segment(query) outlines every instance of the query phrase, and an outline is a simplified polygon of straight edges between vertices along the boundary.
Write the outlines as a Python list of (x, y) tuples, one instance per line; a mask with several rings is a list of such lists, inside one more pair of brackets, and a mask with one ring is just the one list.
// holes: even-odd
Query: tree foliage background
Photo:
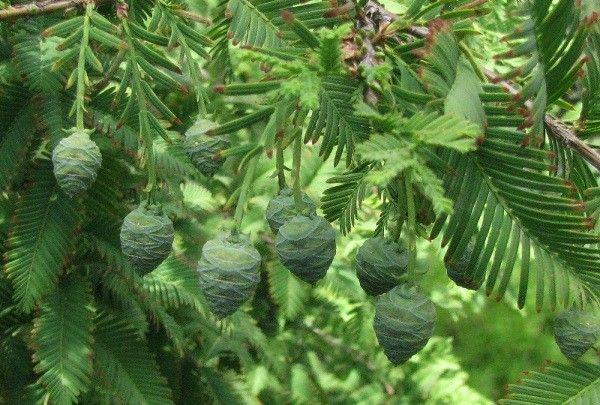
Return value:
[[(551, 336), (554, 313), (572, 306), (596, 314), (600, 291), (600, 204), (598, 139), (600, 124), (600, 5), (597, 0), (466, 1), (462, 0), (335, 1), (257, 0), (202, 1), (130, 0), (89, 2), (3, 3), (0, 9), (0, 231), (3, 270), (0, 276), (0, 403), (76, 403), (491, 403), (503, 397), (509, 403), (592, 403), (600, 397), (600, 368), (595, 350), (588, 351), (577, 363), (564, 360)], [(353, 260), (361, 243), (376, 234), (396, 238), (409, 248), (409, 274), (438, 308), (436, 329), (426, 347), (401, 366), (391, 365), (379, 346), (372, 327), (376, 298), (365, 295), (356, 277)], [(264, 213), (268, 202), (285, 183), (300, 187), (317, 203), (321, 214), (338, 228), (337, 254), (325, 277), (313, 286), (301, 281), (280, 263)], [(262, 257), (259, 285), (251, 299), (225, 320), (214, 317), (200, 288), (196, 268), (204, 242), (231, 228), (249, 235)], [(146, 275), (135, 271), (120, 249), (119, 234), (123, 218), (144, 200), (159, 204), (175, 226), (172, 255)], [(53, 172), (52, 151), (72, 128), (89, 130), (103, 157), (93, 185), (73, 199), (59, 187)], [(212, 122), (202, 133), (226, 137), (228, 144), (216, 157), (226, 160), (211, 178), (202, 174), (185, 153), (185, 133), (200, 118)], [(459, 274), (449, 279), (445, 265), (460, 262)]]

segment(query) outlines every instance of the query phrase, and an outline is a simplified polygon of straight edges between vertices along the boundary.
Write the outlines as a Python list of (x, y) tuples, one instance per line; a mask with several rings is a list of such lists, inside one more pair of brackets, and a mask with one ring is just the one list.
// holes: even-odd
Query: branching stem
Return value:
[(234, 215), (234, 224), (233, 233), (236, 234), (240, 232), (241, 224), (245, 208), (249, 194), (250, 187), (253, 182), (254, 178), (255, 170), (261, 155), (259, 154), (250, 160), (248, 164), (240, 190), (238, 198)]
[(397, 194), (396, 199), (397, 215), (396, 226), (392, 235), (392, 239), (397, 242), (400, 238), (402, 229), (404, 222), (404, 218), (406, 214), (405, 193), (404, 180), (400, 177), (396, 178)]
[[(553, 137), (566, 147), (573, 150), (594, 167), (600, 171), (600, 151), (591, 147), (585, 142), (581, 140), (573, 130), (557, 119), (549, 115), (545, 115), (544, 122), (548, 130), (549, 135)], [(368, 0), (365, 7), (369, 9), (372, 22), (378, 24), (383, 23), (387, 24), (398, 19), (397, 15), (389, 11), (376, 0)], [(502, 86), (510, 93), (514, 95), (519, 95), (518, 90), (508, 81), (504, 80), (494, 72), (487, 69), (483, 69), (483, 73), (487, 79), (493, 83), (498, 83)], [(418, 38), (426, 38), (429, 34), (429, 28), (415, 25), (407, 27), (404, 31)], [(483, 0), (475, 0), (465, 5), (461, 8), (473, 7), (485, 3)], [(524, 106), (530, 109), (532, 106), (530, 101), (527, 101)]]
[(414, 196), (410, 173), (408, 170), (404, 177), (404, 181), (406, 198), (407, 214), (408, 236), (409, 253), (408, 274), (410, 278), (415, 275), (416, 252), (416, 213), (414, 200)]
[(293, 190), (294, 202), (297, 210), (300, 211), (303, 209), (303, 203), (301, 193), (300, 175), (301, 165), (302, 141), (301, 132), (298, 132), (294, 140), (293, 153)]
[(86, 5), (86, 12), (84, 16), (82, 38), (79, 51), (77, 70), (77, 85), (75, 105), (76, 119), (76, 129), (84, 129), (85, 100), (86, 78), (86, 51), (89, 45), (90, 13), (93, 7), (92, 2)]
[(285, 176), (284, 157), (284, 151), (282, 145), (282, 139), (278, 138), (276, 145), (276, 164), (278, 180), (279, 191), (287, 187)]
[[(184, 57), (183, 62), (193, 82), (197, 87), (196, 96), (197, 103), (200, 115), (206, 114), (207, 110), (205, 96), (202, 91), (201, 80), (201, 76), (198, 65), (194, 61), (189, 45), (187, 43), (186, 37), (182, 34), (180, 29), (172, 17), (172, 13), (182, 18), (192, 19), (194, 21), (203, 22), (190, 16), (196, 16), (196, 14), (182, 10), (174, 10), (166, 5), (162, 2), (157, 2), (157, 6), (162, 10), (162, 15), (166, 17), (171, 28), (181, 46), (181, 50)], [(201, 18), (205, 17), (197, 16)]]
[(212, 25), (212, 21), (208, 18), (198, 14), (182, 9), (175, 9), (174, 8), (173, 13), (185, 19), (197, 22), (206, 26), (210, 26)]
[(462, 42), (461, 43), (460, 41), (459, 46), (461, 50), (467, 59), (474, 71), (482, 82), (486, 82), (486, 78), (483, 72), (477, 63), (472, 53), (466, 45)]
[[(53, 12), (82, 6), (92, 2), (89, 0), (64, 0), (56, 1), (48, 0), (43, 2), (33, 2), (26, 4), (13, 5), (1, 10), (0, 11), (0, 20), (7, 20), (27, 16)], [(100, 3), (107, 0), (96, 0), (96, 3)]]
[(156, 171), (154, 158), (153, 139), (151, 132), (151, 126), (148, 116), (149, 112), (147, 106), (147, 100), (141, 85), (141, 76), (136, 60), (136, 54), (129, 26), (126, 19), (122, 18), (122, 22), (128, 47), (129, 57), (128, 63), (133, 64), (132, 69), (131, 83), (132, 93), (129, 97), (136, 97), (139, 108), (139, 134), (142, 141), (144, 143), (147, 172), (148, 178), (147, 185), (145, 190), (148, 194), (148, 202), (150, 205), (157, 182), (156, 177)]

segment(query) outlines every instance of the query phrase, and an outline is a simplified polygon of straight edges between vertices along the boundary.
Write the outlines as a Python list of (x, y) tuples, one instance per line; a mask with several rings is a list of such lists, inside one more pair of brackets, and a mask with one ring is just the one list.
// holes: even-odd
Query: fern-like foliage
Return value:
[(210, 395), (215, 404), (223, 404), (221, 405), (232, 404), (236, 405), (244, 403), (244, 391), (239, 387), (240, 382), (234, 374), (222, 374), (210, 368), (201, 368), (199, 372), (208, 388), (211, 395)]
[(224, 13), (231, 15), (232, 17), (229, 29), (230, 35), (242, 43), (258, 47), (275, 48), (283, 47), (284, 41), (280, 38), (281, 34), (272, 20), (273, 14), (277, 16), (280, 7), (267, 6), (257, 7), (248, 0), (233, 0), (228, 3), (227, 9)]
[(46, 162), (40, 162), (31, 175), (28, 188), (20, 198), (13, 219), (14, 223), (8, 241), (5, 270), (15, 289), (15, 299), (24, 311), (31, 311), (42, 295), (52, 290), (61, 271), (73, 247), (73, 236), (77, 221), (78, 214), (73, 202), (59, 190), (50, 167)]
[[(597, 298), (596, 293), (599, 281), (597, 273), (598, 253), (595, 247), (599, 236), (589, 232), (591, 224), (581, 211), (582, 201), (572, 197), (568, 186), (560, 179), (532, 171), (526, 177), (522, 176), (522, 166), (510, 162), (513, 157), (498, 151), (490, 152), (484, 144), (480, 150), (477, 163), (470, 159), (457, 162), (464, 174), (448, 182), (447, 189), (450, 195), (455, 201), (456, 213), (451, 217), (444, 234), (443, 244), (449, 243), (446, 260), (457, 260), (464, 255), (470, 243), (474, 243), (469, 264), (461, 270), (468, 284), (475, 288), (481, 285), (487, 276), (486, 291), (489, 295), (496, 287), (496, 295), (501, 298), (505, 293), (520, 251), (520, 269), (518, 299), (519, 307), (524, 305), (530, 280), (536, 280), (536, 307), (541, 308), (545, 299), (552, 307), (556, 307), (558, 300), (568, 307), (571, 300), (584, 301)], [(440, 230), (441, 220), (433, 227)], [(530, 159), (529, 168), (537, 160)], [(491, 159), (486, 154), (491, 152), (495, 157)], [(548, 226), (557, 226), (549, 233)]]
[(273, 298), (279, 306), (279, 311), (286, 319), (293, 319), (300, 314), (304, 307), (305, 302), (307, 298), (307, 292), (301, 281), (296, 278), (286, 269), (282, 266), (278, 265), (274, 265), (269, 271), (269, 286), (271, 294)]
[(592, 29), (588, 36), (585, 50), (585, 54), (587, 59), (585, 66), (586, 78), (586, 91), (583, 95), (582, 106), (582, 110), (579, 121), (578, 135), (584, 138), (592, 136), (600, 131), (600, 87), (600, 30), (597, 26)]
[(541, 370), (527, 372), (517, 384), (510, 384), (507, 398), (500, 401), (501, 404), (515, 405), (528, 404), (592, 404), (598, 402), (600, 389), (600, 366), (590, 363), (581, 362), (570, 365), (555, 363), (550, 363)]
[[(0, 9), (0, 231), (3, 273), (0, 277), (0, 401), (32, 403), (286, 403), (486, 402), (467, 386), (448, 339), (434, 338), (425, 350), (399, 369), (390, 366), (378, 346), (372, 326), (374, 311), (352, 269), (353, 253), (365, 237), (384, 236), (408, 246), (408, 279), (425, 285), (417, 239), (440, 238), (447, 265), (461, 264), (452, 276), (459, 285), (497, 296), (514, 295), (520, 308), (534, 295), (536, 309), (600, 302), (600, 191), (598, 175), (574, 142), (561, 142), (551, 124), (561, 118), (560, 129), (576, 133), (592, 146), (598, 132), (599, 41), (595, 0), (527, 0), (520, 8), (519, 27), (506, 38), (511, 51), (484, 65), (508, 73), (500, 76), (480, 66), (488, 31), (475, 21), (492, 10), (479, 0), (410, 1), (394, 7), (397, 16), (375, 0), (361, 2), (317, 0), (233, 0), (193, 4), (177, 0), (130, 0), (113, 4), (78, 3), (67, 13), (53, 12), (53, 7), (22, 5)], [(275, 192), (290, 185), (320, 199), (322, 214), (346, 235), (326, 278), (308, 287), (279, 264), (260, 209)], [(232, 224), (234, 233), (250, 234), (263, 259), (262, 276), (252, 299), (227, 319), (216, 319), (208, 309), (195, 272), (203, 243)], [(144, 202), (159, 206), (174, 224), (173, 253), (150, 273), (139, 275), (120, 250), (120, 228), (126, 214)], [(596, 366), (580, 363), (569, 366), (553, 365), (510, 389), (513, 403), (596, 402)], [(71, 126), (88, 131), (102, 153), (102, 165), (86, 193), (72, 200), (59, 191), (48, 156)], [(185, 132), (197, 119), (215, 122), (203, 135), (225, 137), (230, 145), (210, 154), (225, 162), (211, 179), (200, 174), (188, 156)], [(434, 301), (444, 302), (445, 290)]]
[(332, 222), (339, 219), (340, 231), (344, 234), (351, 230), (357, 217), (360, 204), (364, 198), (367, 184), (365, 178), (368, 172), (368, 165), (363, 164), (338, 176), (335, 176), (327, 180), (328, 183), (337, 184), (325, 190), (322, 199), (322, 208), (326, 219)]
[(228, 35), (238, 42), (244, 45), (259, 48), (290, 48), (299, 41), (298, 35), (286, 25), (282, 14), (283, 10), (305, 24), (307, 29), (331, 25), (341, 19), (334, 13), (328, 13), (331, 7), (330, 3), (323, 1), (317, 1), (301, 2), (297, 0), (269, 1), (259, 0), (230, 0), (227, 4), (224, 14), (226, 18), (231, 18), (228, 22)]
[(61, 282), (56, 290), (46, 296), (41, 305), (41, 312), (34, 322), (33, 339), (36, 350), (33, 357), (38, 363), (35, 370), (41, 374), (38, 382), (46, 389), (48, 394), (47, 398), (53, 403), (60, 404), (70, 404), (76, 401), (79, 395), (89, 389), (92, 368), (91, 357), (91, 332), (93, 316), (92, 299), (90, 284), (82, 279), (72, 277)]
[(32, 119), (32, 112), (28, 109), (10, 111), (10, 112), (15, 115), (15, 119), (9, 121), (11, 124), (5, 131), (0, 144), (0, 186), (4, 189), (11, 185), (16, 176), (22, 174), (24, 166), (27, 161), (27, 155), (30, 144), (35, 135), (35, 129)]
[(37, 19), (18, 23), (16, 29), (17, 34), (11, 37), (14, 54), (13, 62), (18, 73), (25, 78), (25, 83), (28, 88), (36, 92), (45, 93), (50, 93), (58, 91), (62, 88), (61, 77), (57, 72), (52, 70), (51, 64), (58, 54), (55, 49), (57, 42), (49, 43), (42, 40), (41, 33), (45, 25), (43, 20)]
[(198, 284), (198, 280), (192, 259), (182, 256), (177, 257), (173, 256), (167, 259), (155, 270), (144, 277), (143, 284), (143, 288), (149, 292), (156, 300), (168, 308), (177, 308), (183, 305), (188, 305), (204, 313), (206, 310), (206, 305)]
[[(544, 115), (548, 106), (557, 101), (573, 84), (584, 62), (582, 58), (588, 30), (582, 22), (581, 5), (571, 1), (562, 0), (555, 4), (544, 0), (532, 0), (524, 3), (524, 15), (522, 25), (513, 33), (507, 36), (511, 49), (498, 57), (503, 58), (528, 58), (525, 62), (513, 71), (507, 74), (507, 77), (519, 76), (525, 81), (519, 95), (521, 102), (528, 101), (532, 104), (526, 106), (523, 127), (531, 127), (529, 140), (540, 142), (544, 139)], [(556, 31), (563, 34), (556, 36)]]
[(354, 107), (359, 91), (358, 83), (340, 76), (327, 76), (322, 79), (318, 111), (314, 111), (306, 131), (305, 140), (317, 141), (322, 137), (321, 151), (320, 152), (324, 159), (328, 158), (335, 147), (336, 149), (334, 160), (335, 166), (341, 160), (344, 149), (346, 150), (346, 163), (350, 165), (355, 144), (365, 139), (365, 135), (369, 132), (368, 122), (362, 117), (355, 115)]
[[(474, 248), (467, 264), (462, 270), (465, 285), (477, 289), (485, 281), (487, 293), (502, 297), (506, 292), (516, 263), (520, 260), (521, 273), (519, 277), (518, 304), (523, 307), (531, 281), (536, 280), (536, 306), (540, 309), (544, 302), (554, 307), (560, 302), (568, 306), (571, 300), (582, 301), (597, 300), (598, 276), (596, 271), (598, 264), (597, 235), (590, 231), (593, 227), (593, 221), (583, 213), (584, 203), (571, 186), (560, 178), (551, 176), (553, 169), (551, 155), (546, 151), (522, 145), (526, 135), (506, 128), (509, 121), (496, 116), (493, 109), (484, 110), (478, 99), (489, 97), (474, 75), (464, 63), (457, 63), (454, 73), (442, 60), (452, 58), (458, 62), (456, 39), (443, 25), (438, 32), (434, 31), (427, 57), (431, 64), (422, 75), (424, 84), (444, 99), (444, 110), (462, 116), (485, 129), (485, 139), (481, 139), (476, 153), (472, 156), (461, 156), (453, 152), (446, 152), (441, 155), (447, 167), (443, 176), (447, 196), (454, 200), (455, 211), (446, 225), (442, 245), (448, 244), (446, 260), (454, 263), (466, 254), (468, 248)], [(440, 215), (433, 227), (431, 237), (436, 237), (446, 222), (446, 215)]]
[(94, 348), (95, 358), (94, 363), (97, 373), (97, 377), (107, 391), (107, 399), (114, 396), (126, 403), (136, 403), (159, 404), (172, 403), (172, 395), (159, 371), (155, 360), (136, 330), (131, 328), (127, 320), (102, 312), (97, 315), (94, 330)]

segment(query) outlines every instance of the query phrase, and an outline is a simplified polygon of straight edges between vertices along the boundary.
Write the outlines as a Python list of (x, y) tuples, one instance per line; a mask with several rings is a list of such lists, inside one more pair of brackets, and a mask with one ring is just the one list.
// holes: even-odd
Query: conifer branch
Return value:
[[(567, 147), (573, 150), (584, 158), (590, 164), (600, 171), (600, 152), (590, 146), (578, 137), (574, 131), (561, 121), (547, 113), (544, 118), (544, 122), (550, 135)], [(506, 91), (515, 96), (519, 94), (518, 90), (514, 88), (510, 82), (503, 80), (496, 74), (488, 69), (484, 69), (484, 74), (492, 82), (501, 84)], [(528, 109), (532, 109), (532, 101), (527, 101), (525, 105)]]
[(46, 13), (84, 6), (88, 3), (101, 3), (108, 0), (98, 0), (94, 1), (88, 0), (60, 0), (58, 1), (49, 0), (41, 2), (33, 2), (24, 4), (12, 5), (4, 9), (0, 10), (0, 21), (4, 20), (8, 20), (21, 17)]
[(556, 118), (548, 114), (546, 114), (544, 118), (544, 122), (548, 131), (553, 137), (561, 142), (565, 146), (577, 152), (584, 159), (599, 171), (600, 171), (600, 152), (589, 145), (578, 137), (575, 132), (562, 122)]
[[(578, 154), (590, 164), (600, 171), (600, 152), (589, 145), (578, 137), (574, 130), (556, 118), (546, 113), (544, 120), (548, 133), (566, 147), (572, 150)], [(375, 0), (368, 0), (365, 6), (365, 13), (373, 22), (376, 26), (387, 25), (398, 18), (395, 14), (385, 9), (385, 7)], [(518, 95), (519, 91), (507, 80), (503, 80), (500, 76), (488, 69), (484, 69), (483, 73), (487, 78), (491, 82), (500, 84), (506, 91), (513, 95)], [(426, 38), (429, 34), (429, 28), (420, 26), (410, 26), (404, 30), (414, 36), (420, 38)], [(531, 101), (526, 101), (525, 106), (531, 109)]]
[[(82, 7), (89, 3), (93, 3), (98, 4), (107, 2), (111, 0), (47, 0), (45, 1), (35, 1), (30, 3), (10, 5), (0, 11), (0, 21), (5, 20), (9, 20), (22, 17), (54, 12), (78, 7)], [(192, 12), (182, 9), (176, 9), (172, 11), (177, 15), (185, 19), (197, 22), (206, 26), (212, 25), (212, 21), (208, 18)]]

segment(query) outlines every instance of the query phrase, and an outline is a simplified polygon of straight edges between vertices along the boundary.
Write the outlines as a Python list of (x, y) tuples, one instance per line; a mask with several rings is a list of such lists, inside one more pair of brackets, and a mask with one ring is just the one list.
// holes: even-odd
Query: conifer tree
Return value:
[[(556, 338), (562, 351), (574, 360), (593, 348), (599, 332), (600, 274), (600, 153), (596, 142), (600, 133), (600, 10), (597, 0), (526, 0), (517, 5), (500, 0), (395, 1), (359, 0), (222, 0), (217, 4), (175, 0), (62, 0), (0, 5), (0, 226), (2, 261), (0, 289), (0, 403), (241, 403), (254, 398), (266, 402), (333, 402), (332, 392), (348, 392), (346, 401), (360, 401), (350, 379), (342, 380), (314, 354), (325, 345), (364, 372), (373, 404), (393, 390), (386, 354), (394, 364), (406, 362), (416, 353), (433, 357), (435, 313), (417, 251), (425, 240), (441, 244), (449, 278), (458, 285), (524, 306), (557, 311)], [(586, 359), (553, 364), (510, 387), (506, 403), (594, 402), (600, 389), (600, 368)], [(358, 224), (376, 216), (376, 223), (358, 257), (359, 279), (350, 288), (329, 274), (339, 240), (350, 236)], [(278, 183), (261, 226), (250, 224), (263, 183)], [(329, 165), (327, 186), (320, 195), (305, 195), (306, 178), (317, 174), (316, 165)], [(501, 44), (488, 24), (491, 12), (510, 15)], [(339, 300), (338, 291), (345, 288), (363, 301)], [(467, 402), (477, 395), (465, 389), (452, 394)], [(314, 323), (321, 318), (331, 322), (329, 331)]]

